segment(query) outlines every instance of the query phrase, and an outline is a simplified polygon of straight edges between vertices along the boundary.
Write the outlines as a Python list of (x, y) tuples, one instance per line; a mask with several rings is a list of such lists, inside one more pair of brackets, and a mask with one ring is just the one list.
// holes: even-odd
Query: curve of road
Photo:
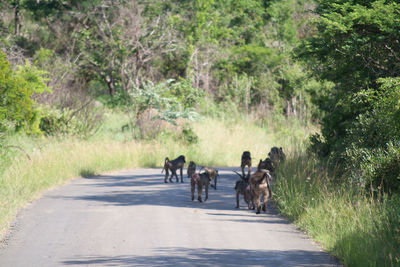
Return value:
[(184, 177), (184, 183), (172, 183), (164, 184), (161, 169), (137, 169), (89, 178), (74, 179), (67, 184), (47, 192), (41, 198), (30, 205), (19, 214), (8, 237), (4, 240), (0, 253), (0, 266), (24, 267), (29, 266), (340, 266), (339, 262), (326, 253), (271, 208), (265, 213), (258, 215), (248, 209), (241, 198), (241, 209), (236, 209), (234, 185), (238, 177), (232, 172), (233, 168), (219, 168), (220, 172), (217, 191), (210, 188), (208, 202), (200, 203), (196, 200), (192, 202), (190, 195), (190, 180)]

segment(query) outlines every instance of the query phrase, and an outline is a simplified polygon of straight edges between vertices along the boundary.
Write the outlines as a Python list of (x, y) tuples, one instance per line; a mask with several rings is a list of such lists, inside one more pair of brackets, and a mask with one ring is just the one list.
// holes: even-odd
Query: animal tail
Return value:
[(245, 178), (245, 177), (237, 172), (236, 171), (232, 171), (235, 172), (243, 181)]
[(161, 173), (163, 173), (166, 167), (167, 162), (169, 162), (169, 159), (170, 158), (166, 157), (164, 163), (164, 168), (163, 168)]

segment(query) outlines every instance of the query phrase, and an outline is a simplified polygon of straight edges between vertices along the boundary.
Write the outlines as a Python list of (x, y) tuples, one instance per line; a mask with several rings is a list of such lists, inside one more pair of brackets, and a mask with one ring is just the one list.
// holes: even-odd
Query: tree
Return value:
[(143, 7), (136, 2), (123, 3), (125, 1), (103, 1), (102, 5), (95, 8), (87, 16), (88, 23), (90, 27), (86, 29), (82, 29), (79, 35), (80, 41), (80, 50), (83, 54), (83, 62), (82, 69), (85, 75), (101, 81), (108, 86), (110, 96), (114, 95), (118, 90), (126, 92), (134, 86), (140, 86), (145, 79), (154, 79), (155, 74), (152, 70), (152, 61), (161, 55), (170, 52), (174, 50), (176, 41), (173, 29), (167, 28), (166, 18), (166, 14), (160, 14), (151, 20), (143, 16)]
[(308, 60), (315, 74), (321, 79), (325, 79), (335, 83), (335, 88), (320, 101), (320, 108), (326, 112), (322, 122), (322, 136), (314, 138), (324, 155), (328, 155), (333, 152), (338, 156), (344, 148), (342, 142), (347, 133), (347, 129), (351, 126), (359, 115), (371, 110), (371, 103), (354, 101), (357, 93), (368, 88), (379, 92), (377, 82), (379, 78), (400, 76), (400, 48), (399, 44), (400, 34), (400, 4), (395, 1), (346, 1), (338, 0), (334, 1), (320, 0), (316, 12), (319, 16), (315, 24), (317, 32), (303, 44), (300, 55)]

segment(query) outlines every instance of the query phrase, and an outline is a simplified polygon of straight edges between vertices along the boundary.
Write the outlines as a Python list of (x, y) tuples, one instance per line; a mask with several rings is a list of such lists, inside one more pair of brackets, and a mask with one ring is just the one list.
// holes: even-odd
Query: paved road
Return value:
[(20, 267), (35, 266), (337, 266), (338, 262), (325, 253), (293, 226), (271, 209), (265, 214), (257, 215), (252, 211), (247, 210), (242, 199), (240, 209), (235, 209), (235, 196), (233, 188), (237, 177), (229, 168), (221, 168), (218, 190), (210, 190), (208, 202), (191, 201), (189, 179), (185, 178), (183, 183), (164, 184), (159, 169), (138, 169), (90, 178), (76, 179), (64, 186), (51, 190), (20, 213), (9, 236), (4, 240), (0, 253), (0, 266)]

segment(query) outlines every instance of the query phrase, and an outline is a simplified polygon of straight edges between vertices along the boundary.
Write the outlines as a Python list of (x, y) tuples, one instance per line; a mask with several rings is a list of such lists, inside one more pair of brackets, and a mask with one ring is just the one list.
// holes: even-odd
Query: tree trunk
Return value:
[(14, 33), (16, 36), (20, 35), (21, 24), (20, 17), (20, 5), (18, 0), (14, 1), (14, 24), (15, 30), (14, 28)]

